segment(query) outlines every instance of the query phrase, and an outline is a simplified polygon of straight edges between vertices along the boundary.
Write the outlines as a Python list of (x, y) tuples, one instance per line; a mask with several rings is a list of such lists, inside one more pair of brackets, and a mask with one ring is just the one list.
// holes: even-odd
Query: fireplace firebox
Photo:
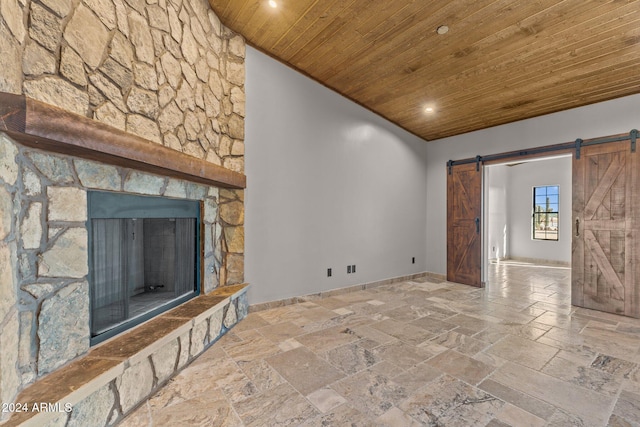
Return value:
[(198, 249), (200, 245), (200, 202), (196, 201), (95, 191), (88, 193), (88, 210), (90, 306), (91, 344), (96, 344), (178, 305), (198, 295), (200, 291), (200, 258)]

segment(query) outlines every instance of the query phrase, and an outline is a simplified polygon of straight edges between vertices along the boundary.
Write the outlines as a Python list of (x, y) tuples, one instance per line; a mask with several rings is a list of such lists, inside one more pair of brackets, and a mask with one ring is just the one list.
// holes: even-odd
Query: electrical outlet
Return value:
[(347, 265), (347, 274), (351, 274), (352, 270), (352, 268), (350, 264), (348, 267)]
[(329, 268), (327, 270), (327, 277), (332, 277), (332, 270), (333, 269)]
[(352, 265), (351, 271), (353, 272), (351, 273), (355, 273), (356, 271), (356, 265)]
[(412, 264), (415, 264), (415, 257), (412, 257)]

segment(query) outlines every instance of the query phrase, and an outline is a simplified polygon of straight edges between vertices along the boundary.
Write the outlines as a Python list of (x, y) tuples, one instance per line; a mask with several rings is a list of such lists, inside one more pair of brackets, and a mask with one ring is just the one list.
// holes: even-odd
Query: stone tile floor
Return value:
[(121, 426), (423, 426), (640, 426), (640, 321), (576, 307), (570, 305), (570, 273), (569, 269), (500, 264), (491, 266), (489, 283), (484, 290), (427, 278), (323, 298), (252, 313), (121, 423)]

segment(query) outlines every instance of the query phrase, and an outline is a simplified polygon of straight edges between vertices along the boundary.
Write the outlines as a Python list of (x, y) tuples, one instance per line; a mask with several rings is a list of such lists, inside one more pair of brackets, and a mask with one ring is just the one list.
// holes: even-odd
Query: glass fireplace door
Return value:
[(89, 196), (90, 214), (90, 286), (92, 343), (96, 343), (172, 307), (196, 295), (198, 291), (199, 267), (199, 202), (95, 192), (90, 192)]

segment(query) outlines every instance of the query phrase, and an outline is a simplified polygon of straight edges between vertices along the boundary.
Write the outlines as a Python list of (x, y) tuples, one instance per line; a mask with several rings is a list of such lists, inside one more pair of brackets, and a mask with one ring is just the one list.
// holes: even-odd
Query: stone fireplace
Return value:
[[(0, 4), (0, 50), (7, 61), (0, 73), (0, 294), (0, 400), (7, 403), (26, 396), (37, 396), (50, 403), (70, 401), (74, 410), (45, 416), (45, 421), (60, 425), (106, 425), (120, 418), (246, 314), (247, 302), (242, 285), (244, 278), (244, 39), (223, 27), (205, 0), (120, 0), (77, 2), (62, 0), (18, 0)], [(151, 321), (151, 330), (163, 329), (167, 333), (150, 341), (142, 336), (148, 322), (98, 345), (92, 338), (91, 307), (92, 217), (89, 201), (95, 192), (138, 198), (161, 198), (197, 204), (199, 218), (191, 225), (197, 232), (194, 292), (201, 295)], [(138, 284), (139, 295), (171, 285), (152, 282)], [(14, 414), (9, 425), (24, 419)], [(163, 273), (149, 269), (148, 277)], [(33, 425), (44, 425), (40, 417)]]

